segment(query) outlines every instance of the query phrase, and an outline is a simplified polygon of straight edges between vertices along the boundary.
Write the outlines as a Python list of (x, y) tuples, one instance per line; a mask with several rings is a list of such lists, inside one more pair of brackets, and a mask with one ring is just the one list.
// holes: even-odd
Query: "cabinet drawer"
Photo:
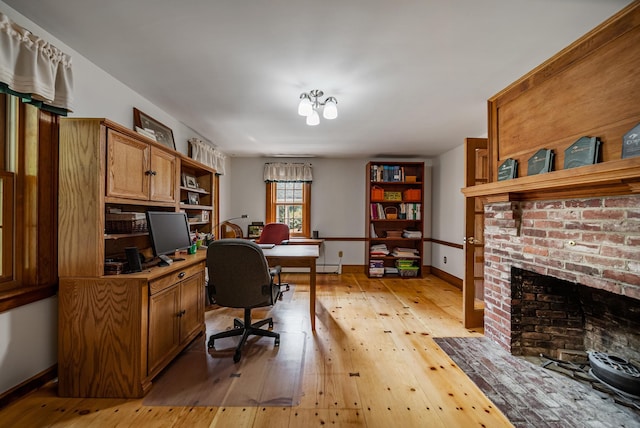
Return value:
[(174, 271), (169, 274), (149, 283), (149, 290), (151, 296), (183, 280), (203, 271), (205, 267), (205, 263), (203, 262), (180, 269)]

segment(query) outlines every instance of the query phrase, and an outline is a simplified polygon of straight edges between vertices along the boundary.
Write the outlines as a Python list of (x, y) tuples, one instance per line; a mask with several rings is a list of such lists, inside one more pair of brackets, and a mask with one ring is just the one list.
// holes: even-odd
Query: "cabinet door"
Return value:
[(149, 162), (150, 148), (147, 143), (141, 142), (109, 129), (107, 133), (107, 150), (106, 167), (107, 171), (106, 196), (145, 200), (149, 200), (150, 179)]
[(157, 367), (163, 363), (167, 356), (172, 355), (179, 345), (180, 311), (180, 284), (178, 283), (157, 294), (150, 296), (149, 319), (149, 338), (148, 361), (148, 373), (154, 372)]
[(181, 308), (182, 310), (180, 332), (180, 342), (184, 341), (196, 331), (200, 329), (204, 321), (204, 272), (201, 272), (188, 278), (182, 282), (181, 289)]
[(151, 151), (151, 184), (150, 199), (155, 201), (174, 202), (177, 177), (176, 166), (176, 157), (172, 154), (166, 152), (152, 146)]

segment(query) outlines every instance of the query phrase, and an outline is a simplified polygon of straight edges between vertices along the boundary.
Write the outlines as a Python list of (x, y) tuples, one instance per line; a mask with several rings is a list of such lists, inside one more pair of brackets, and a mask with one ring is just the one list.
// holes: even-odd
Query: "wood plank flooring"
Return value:
[[(300, 405), (293, 407), (163, 407), (143, 406), (142, 400), (61, 398), (56, 396), (55, 382), (0, 410), (0, 426), (25, 427), (293, 427), (333, 426), (343, 427), (512, 427), (504, 416), (433, 341), (433, 337), (480, 337), (483, 331), (463, 329), (461, 319), (462, 297), (458, 289), (432, 276), (421, 279), (370, 279), (362, 274), (318, 274), (316, 334), (307, 336), (303, 382), (303, 397)], [(285, 274), (283, 280), (295, 284), (290, 297), (292, 303), (272, 310), (276, 327), (298, 323), (309, 331), (308, 308), (308, 274)], [(207, 312), (207, 332), (226, 329), (232, 315), (225, 308)]]

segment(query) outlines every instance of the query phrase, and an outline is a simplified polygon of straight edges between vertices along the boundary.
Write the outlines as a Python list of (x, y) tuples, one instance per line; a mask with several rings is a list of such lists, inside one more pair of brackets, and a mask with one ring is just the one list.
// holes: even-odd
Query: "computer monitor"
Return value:
[(166, 255), (173, 254), (177, 251), (189, 248), (192, 245), (188, 220), (186, 213), (176, 212), (146, 211), (149, 233), (151, 240), (154, 255), (160, 258), (166, 263), (170, 263), (170, 259)]

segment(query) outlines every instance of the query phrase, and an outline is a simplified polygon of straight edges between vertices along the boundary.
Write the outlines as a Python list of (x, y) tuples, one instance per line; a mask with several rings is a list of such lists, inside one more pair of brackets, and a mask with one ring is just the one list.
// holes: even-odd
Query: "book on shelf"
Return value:
[(415, 239), (419, 239), (422, 238), (422, 232), (417, 230), (412, 230), (404, 229), (402, 232), (402, 237), (407, 238)]
[(405, 181), (405, 171), (404, 166), (396, 165), (371, 165), (370, 176), (370, 181), (375, 182), (401, 182)]

